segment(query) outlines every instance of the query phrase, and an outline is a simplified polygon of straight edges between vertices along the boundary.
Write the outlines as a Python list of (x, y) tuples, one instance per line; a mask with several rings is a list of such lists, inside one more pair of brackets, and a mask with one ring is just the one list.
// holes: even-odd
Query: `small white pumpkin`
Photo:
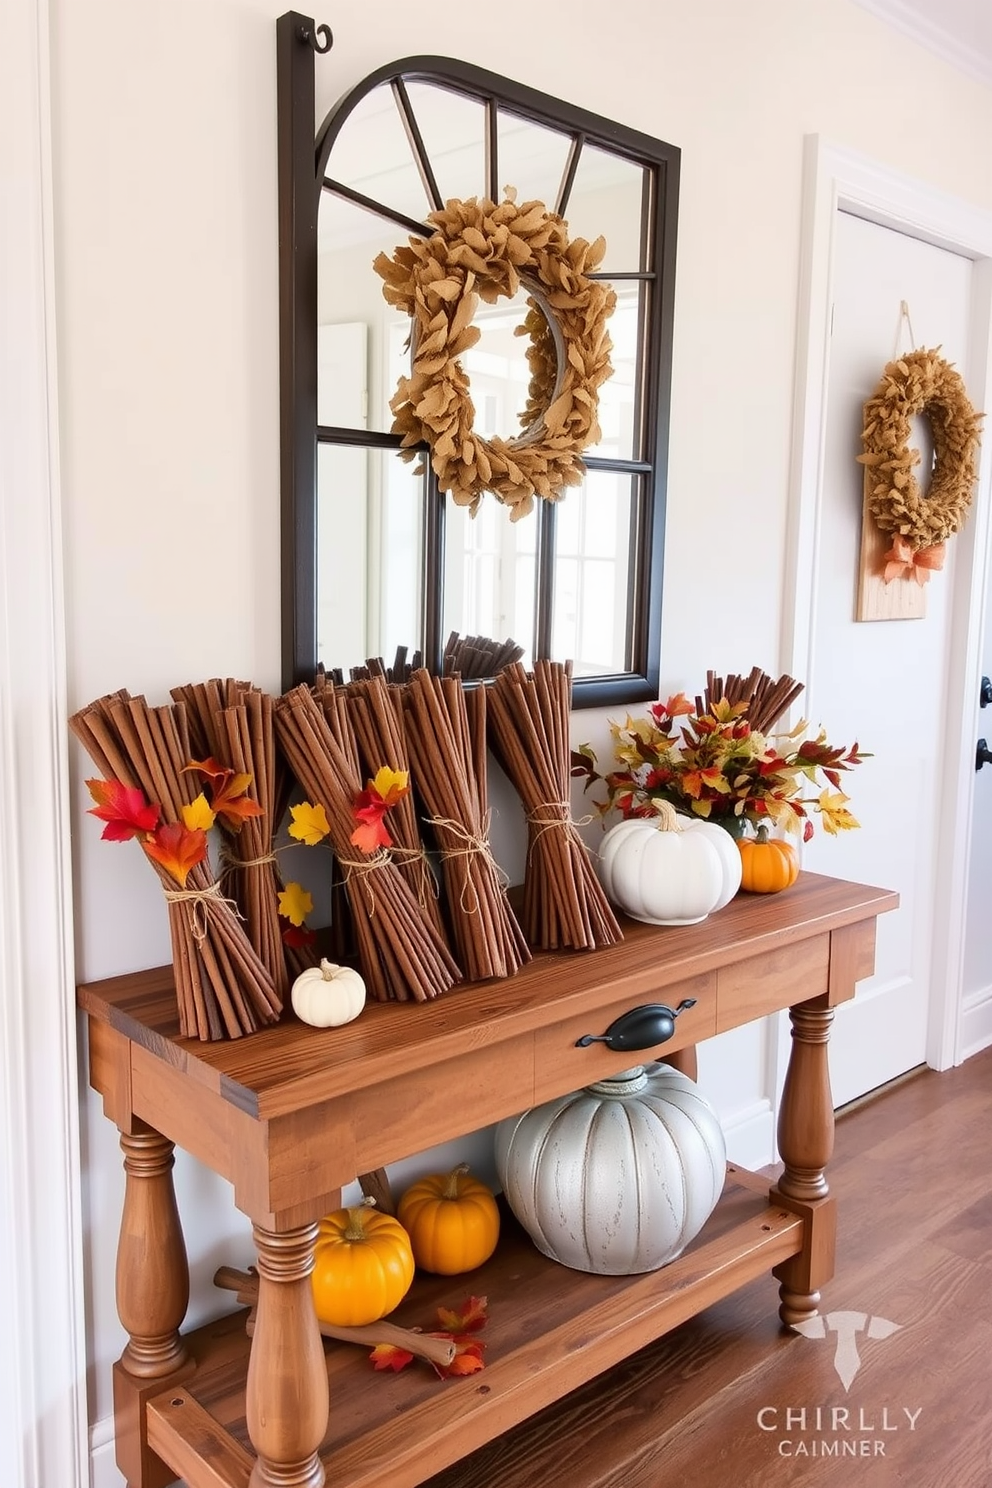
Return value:
[(636, 1067), (498, 1123), (495, 1135), (496, 1166), (507, 1203), (540, 1252), (573, 1269), (606, 1275), (628, 1275), (654, 1270), (675, 1258), (698, 1233), (718, 1201), (725, 1179), (726, 1149), (719, 1118), (693, 1081), (663, 1063)]
[(297, 976), (291, 990), (292, 1007), (301, 1020), (314, 1027), (337, 1027), (355, 1019), (363, 1009), (366, 997), (365, 983), (360, 974), (351, 968), (338, 965), (322, 959), (319, 966), (306, 969)]
[(741, 886), (741, 863), (738, 847), (728, 832), (714, 823), (678, 815), (668, 802), (659, 802), (657, 817), (628, 819), (607, 831), (599, 852), (599, 873), (605, 892), (612, 902), (633, 918), (653, 924), (682, 925), (695, 923), (729, 903)]

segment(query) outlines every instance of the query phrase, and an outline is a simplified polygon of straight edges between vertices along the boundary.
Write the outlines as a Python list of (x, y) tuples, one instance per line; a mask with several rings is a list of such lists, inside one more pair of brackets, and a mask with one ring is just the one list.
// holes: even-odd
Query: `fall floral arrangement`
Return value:
[(616, 766), (601, 774), (595, 752), (586, 744), (573, 754), (573, 775), (606, 787), (606, 798), (595, 805), (602, 814), (615, 809), (625, 818), (655, 816), (662, 801), (681, 811), (721, 824), (735, 835), (744, 835), (747, 823), (759, 830), (773, 825), (809, 839), (815, 830), (811, 810), (831, 835), (860, 825), (847, 807), (848, 799), (841, 786), (841, 776), (866, 758), (856, 743), (849, 747), (830, 745), (823, 731), (810, 738), (805, 720), (786, 734), (755, 726), (754, 716), (764, 722), (752, 690), (710, 688), (706, 698), (692, 702), (681, 693), (650, 706), (646, 717), (610, 723)]

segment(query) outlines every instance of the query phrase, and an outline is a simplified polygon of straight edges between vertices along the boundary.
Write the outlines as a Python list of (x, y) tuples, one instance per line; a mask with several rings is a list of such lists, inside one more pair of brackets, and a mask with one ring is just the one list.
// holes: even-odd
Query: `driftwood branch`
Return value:
[[(456, 1353), (456, 1344), (451, 1340), (431, 1337), (414, 1330), (407, 1329), (383, 1320), (365, 1326), (353, 1327), (339, 1327), (317, 1320), (321, 1335), (335, 1340), (371, 1347), (381, 1344), (391, 1344), (427, 1361), (444, 1366), (451, 1365)], [(259, 1288), (259, 1278), (253, 1268), (247, 1272), (223, 1265), (215, 1272), (214, 1283), (219, 1288), (235, 1292), (239, 1302), (251, 1308), (246, 1323), (246, 1330), (249, 1336), (253, 1335)]]
[(359, 1182), (363, 1195), (374, 1199), (378, 1211), (392, 1216), (396, 1215), (396, 1207), (386, 1169), (381, 1167), (359, 1176)]

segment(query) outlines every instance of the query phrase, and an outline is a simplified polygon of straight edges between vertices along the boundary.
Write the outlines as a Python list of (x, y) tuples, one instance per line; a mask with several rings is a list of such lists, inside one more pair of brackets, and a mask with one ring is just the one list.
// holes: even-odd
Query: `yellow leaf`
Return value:
[(290, 808), (292, 823), (288, 829), (289, 835), (308, 845), (315, 845), (331, 832), (323, 805), (319, 803), (315, 805), (308, 802), (304, 802)]
[(845, 804), (850, 798), (841, 792), (832, 794), (826, 788), (821, 793), (815, 806), (821, 815), (823, 827), (828, 834), (834, 835), (841, 831), (857, 828), (861, 825), (854, 816), (846, 808)]
[(208, 802), (205, 795), (201, 792), (192, 803), (181, 806), (181, 813), (184, 824), (188, 830), (208, 830), (214, 825), (215, 815)]
[(313, 909), (312, 895), (297, 882), (290, 882), (278, 895), (278, 913), (294, 926), (299, 927), (303, 925), (306, 917)]
[(384, 765), (378, 771), (371, 783), (371, 787), (381, 799), (391, 805), (403, 797), (407, 792), (410, 774), (406, 771), (400, 771)]

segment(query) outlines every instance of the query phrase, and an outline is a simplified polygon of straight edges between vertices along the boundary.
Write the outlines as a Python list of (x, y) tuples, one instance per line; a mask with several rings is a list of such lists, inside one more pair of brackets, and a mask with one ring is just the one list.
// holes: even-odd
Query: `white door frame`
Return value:
[(0, 150), (8, 230), (0, 236), (0, 561), (0, 1178), (0, 1274), (4, 1279), (5, 1344), (0, 1362), (0, 1481), (24, 1488), (80, 1488), (89, 1482), (76, 1039), (69, 860), (66, 703), (57, 422), (48, 0), (0, 6)]
[[(805, 141), (803, 215), (790, 490), (783, 652), (789, 673), (806, 681), (814, 712), (816, 689), (812, 647), (819, 599), (817, 586), (837, 212), (842, 210), (973, 260), (968, 366), (960, 368), (976, 408), (989, 408), (992, 395), (992, 214), (812, 134)], [(963, 955), (974, 784), (983, 623), (988, 587), (990, 457), (986, 451), (981, 457), (978, 491), (970, 520), (955, 540), (955, 594), (950, 620), (950, 666), (946, 696), (961, 705), (946, 716), (946, 757), (949, 766), (943, 782), (921, 782), (921, 789), (940, 787), (939, 823), (927, 1060), (934, 1069), (944, 1069), (962, 1059)]]

